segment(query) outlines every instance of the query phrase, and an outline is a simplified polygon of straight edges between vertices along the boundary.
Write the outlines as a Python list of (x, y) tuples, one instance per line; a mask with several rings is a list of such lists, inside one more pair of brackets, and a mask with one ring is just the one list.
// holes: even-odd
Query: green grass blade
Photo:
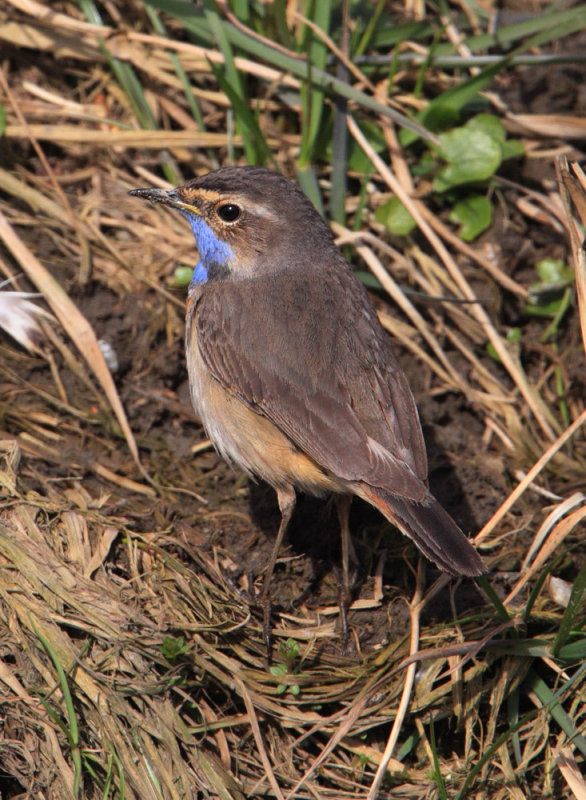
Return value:
[(322, 216), (326, 216), (321, 193), (317, 179), (311, 165), (303, 167), (298, 165), (296, 168), (296, 179), (302, 189)]
[(233, 50), (227, 32), (227, 24), (221, 17), (213, 0), (203, 0), (204, 12), (214, 38), (224, 57), (224, 67), (223, 71), (219, 66), (210, 64), (212, 70), (221, 88), (230, 100), (235, 116), (237, 131), (242, 135), (245, 154), (249, 164), (264, 164), (270, 157), (270, 152), (254, 116), (247, 104), (243, 79), (235, 65)]
[(564, 645), (560, 648), (557, 654), (557, 659), (564, 664), (574, 664), (586, 661), (586, 637), (582, 636), (579, 640), (574, 641)]
[(534, 604), (537, 599), (546, 580), (554, 567), (556, 562), (553, 562), (542, 570), (537, 579), (534, 586), (533, 586), (523, 612), (523, 618), (525, 622), (529, 621)]
[[(313, 69), (311, 75), (311, 82), (331, 94), (338, 93), (360, 106), (393, 120), (397, 125), (411, 130), (423, 138), (433, 141), (434, 137), (423, 126), (391, 108), (376, 101), (372, 97), (337, 79), (323, 70)], [(305, 62), (276, 49), (268, 40), (264, 42), (225, 21), (223, 25), (227, 37), (231, 44), (258, 60), (264, 61), (275, 68), (287, 72), (302, 80), (307, 79), (307, 68)], [(194, 33), (197, 37), (211, 41), (211, 36), (201, 17), (191, 5), (181, 0), (146, 0), (149, 4), (177, 17), (188, 31)]]
[(226, 30), (226, 24), (221, 18), (214, 0), (203, 0), (203, 5), (205, 17), (211, 32), (225, 60), (224, 68), (226, 73), (226, 78), (229, 84), (237, 95), (242, 98), (244, 95), (244, 89), (240, 74), (237, 69), (234, 62), (234, 55), (232, 49)]
[(272, 16), (277, 34), (277, 39), (285, 48), (292, 49), (294, 46), (294, 42), (286, 23), (286, 13), (288, 0), (274, 0), (271, 7), (273, 11)]
[(522, 727), (548, 710), (557, 723), (580, 751), (586, 754), (586, 741), (582, 735), (578, 733), (573, 723), (560, 704), (560, 700), (563, 695), (574, 689), (575, 685), (580, 683), (586, 672), (585, 664), (554, 694), (533, 669), (529, 670), (524, 686), (534, 692), (543, 703), (543, 707), (533, 710), (526, 714), (507, 730), (494, 740), (490, 747), (485, 750), (482, 756), (472, 767), (454, 800), (465, 800), (470, 796), (469, 791), (475, 780), (486, 764), (490, 762), (498, 749)]
[(455, 796), (454, 800), (467, 800), (470, 796), (470, 787), (473, 785), (474, 781), (484, 768), (485, 764), (490, 762), (493, 756), (499, 749), (511, 736), (515, 732), (521, 727), (537, 717), (540, 710), (537, 709), (525, 715), (514, 727), (510, 728), (497, 737), (489, 747), (485, 749), (482, 755), (470, 769), (460, 790)]
[(36, 627), (31, 621), (32, 629), (54, 665), (65, 705), (69, 727), (65, 730), (69, 741), (74, 768), (74, 796), (79, 796), (82, 774), (81, 754), (79, 743), (79, 727), (68, 680), (58, 655), (50, 642)]
[(342, 225), (345, 225), (346, 217), (345, 211), (347, 188), (348, 156), (348, 142), (346, 104), (345, 98), (337, 98), (334, 120), (332, 151), (330, 205), (330, 218)]
[(486, 576), (480, 576), (477, 580), (477, 582), (493, 605), (501, 621), (506, 622), (510, 621), (510, 616), (500, 599), (490, 584)]
[[(344, 226), (347, 218), (345, 211), (346, 204), (348, 160), (347, 99), (339, 95), (335, 99), (332, 145), (331, 182), (330, 201), (330, 218)], [(345, 63), (339, 61), (336, 68), (337, 78), (345, 83), (349, 81), (349, 71)], [(349, 51), (348, 32), (345, 28), (341, 33), (342, 39), (340, 43), (341, 49), (345, 54)]]
[[(111, 55), (104, 41), (100, 40), (100, 48), (111, 70), (128, 97), (140, 125), (144, 128), (156, 129), (156, 123), (145, 97), (140, 83), (130, 64), (123, 62)], [(93, 0), (80, 0), (80, 6), (88, 21), (95, 25), (103, 27), (103, 22), (100, 14)]]
[(584, 564), (575, 579), (573, 585), (569, 602), (561, 621), (558, 632), (552, 645), (552, 653), (554, 657), (558, 656), (562, 647), (567, 641), (573, 629), (579, 614), (584, 611), (584, 602), (586, 590), (586, 564)]
[(250, 15), (250, 7), (249, 0), (231, 0), (232, 11), (237, 18), (244, 23), (248, 24), (249, 19)]
[[(172, 63), (176, 73), (181, 82), (185, 98), (191, 111), (193, 117), (201, 131), (205, 131), (206, 127), (204, 122), (202, 113), (196, 98), (192, 90), (190, 82), (177, 54), (173, 49), (169, 48), (167, 53)], [(145, 9), (155, 31), (159, 36), (168, 37), (167, 30), (156, 11), (151, 7), (146, 4)]]
[(578, 733), (573, 721), (566, 712), (559, 701), (560, 695), (568, 693), (573, 684), (578, 682), (578, 677), (582, 677), (586, 670), (586, 663), (578, 671), (561, 689), (554, 693), (533, 668), (527, 676), (527, 683), (530, 690), (534, 692), (542, 703), (550, 712), (552, 717), (575, 746), (586, 756), (586, 738)]
[(254, 116), (244, 100), (238, 95), (234, 88), (228, 81), (218, 66), (210, 62), (210, 67), (216, 78), (220, 87), (229, 99), (235, 114), (239, 130), (243, 137), (244, 149), (248, 163), (252, 165), (264, 165), (272, 159), (272, 154)]
[[(99, 47), (104, 56), (113, 75), (127, 96), (134, 113), (140, 126), (144, 129), (158, 130), (157, 122), (146, 99), (143, 88), (133, 67), (129, 64), (111, 55), (104, 40), (99, 40)], [(93, 0), (80, 0), (80, 6), (87, 19), (94, 25), (103, 26), (103, 21)], [(161, 167), (166, 178), (172, 183), (177, 183), (181, 173), (167, 151), (166, 158), (161, 160)]]
[[(574, 8), (534, 15), (520, 22), (505, 26), (492, 33), (481, 34), (465, 37), (460, 44), (473, 53), (486, 52), (492, 49), (500, 52), (527, 38), (542, 33), (549, 34), (548, 41), (554, 41), (561, 35), (568, 35), (583, 30), (586, 26), (586, 4), (577, 4)], [(422, 44), (433, 38), (434, 28), (426, 22), (410, 23), (402, 25), (379, 25), (372, 38), (370, 45), (372, 50), (387, 51), (406, 39), (414, 40)], [(457, 53), (456, 45), (449, 42), (445, 42), (437, 46), (436, 56), (440, 57)]]
[[(448, 124), (453, 125), (463, 107), (470, 102), (491, 83), (493, 79), (505, 66), (506, 59), (502, 59), (498, 64), (488, 67), (479, 74), (474, 76), (458, 85), (445, 91), (432, 100), (418, 117), (421, 123), (432, 130), (439, 130)], [(403, 146), (407, 146), (416, 140), (417, 136), (411, 131), (406, 130), (401, 132), (401, 142)]]
[(433, 719), (430, 720), (430, 746), (432, 754), (433, 764), (433, 776), (436, 782), (439, 794), (441, 800), (448, 800), (446, 789), (441, 770), (441, 766), (438, 755), (435, 734), (435, 729)]
[(371, 44), (372, 38), (377, 28), (381, 16), (385, 6), (385, 0), (378, 0), (377, 4), (374, 11), (372, 14), (353, 55), (355, 58), (361, 56)]
[[(304, 111), (301, 143), (298, 161), (301, 168), (305, 168), (313, 160), (315, 143), (319, 134), (324, 106), (324, 88), (313, 83), (311, 76), (313, 69), (324, 70), (328, 54), (328, 49), (324, 41), (307, 26), (308, 47), (306, 45), (307, 59), (307, 80), (303, 83), (301, 95)], [(331, 14), (331, 4), (329, 0), (320, 0), (311, 4), (313, 11), (313, 17), (312, 22), (327, 34), (328, 33)]]
[(520, 715), (519, 710), (519, 703), (520, 693), (517, 685), (510, 693), (507, 698), (507, 714), (509, 726), (512, 732), (511, 739), (514, 756), (517, 764), (522, 763), (522, 750), (518, 731)]

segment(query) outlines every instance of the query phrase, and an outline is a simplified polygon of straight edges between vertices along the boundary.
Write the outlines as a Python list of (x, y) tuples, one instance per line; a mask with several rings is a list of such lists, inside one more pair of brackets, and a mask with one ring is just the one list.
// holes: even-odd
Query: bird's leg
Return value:
[(342, 575), (342, 583), (340, 587), (339, 602), (341, 621), (342, 643), (343, 649), (346, 649), (348, 637), (348, 628), (347, 615), (351, 604), (352, 598), (349, 575), (349, 561), (356, 563), (356, 558), (350, 535), (349, 520), (349, 515), (352, 495), (336, 495), (336, 505), (339, 521), (341, 533)]
[(271, 610), (270, 583), (280, 548), (294, 510), (296, 502), (295, 490), (290, 486), (283, 488), (277, 488), (277, 498), (279, 507), (281, 514), (281, 520), (265, 576), (263, 588), (261, 594), (261, 602), (263, 609), (263, 631), (268, 655), (270, 660), (271, 642)]

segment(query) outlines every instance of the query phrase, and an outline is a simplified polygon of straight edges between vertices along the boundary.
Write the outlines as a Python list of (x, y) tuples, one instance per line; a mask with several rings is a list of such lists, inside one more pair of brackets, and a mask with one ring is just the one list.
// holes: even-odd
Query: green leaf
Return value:
[(294, 660), (298, 657), (300, 649), (298, 642), (291, 638), (288, 638), (285, 642), (281, 642), (279, 646), (279, 650), (280, 654), (284, 656), (288, 660), (286, 661)]
[(482, 195), (472, 195), (457, 203), (454, 206), (449, 216), (450, 221), (460, 224), (459, 235), (464, 241), (472, 241), (481, 233), (489, 227), (492, 221), (492, 206), (488, 199)]
[(544, 342), (558, 333), (560, 325), (565, 315), (571, 304), (572, 292), (571, 288), (554, 287), (547, 292), (540, 293), (538, 305), (529, 303), (524, 307), (524, 312), (529, 315), (540, 317), (551, 317), (552, 321), (545, 331), (540, 337), (540, 341)]
[(4, 133), (6, 126), (6, 121), (7, 117), (6, 112), (4, 105), (0, 104), (0, 137)]
[(524, 306), (523, 310), (527, 315), (539, 317), (554, 317), (565, 303), (566, 290), (562, 289), (558, 289), (548, 292), (544, 292), (540, 294), (538, 303), (528, 303)]
[[(430, 102), (424, 111), (417, 115), (417, 119), (429, 130), (434, 131), (442, 130), (454, 124), (458, 119), (463, 108), (477, 97), (479, 93), (489, 85), (493, 79), (507, 64), (506, 59), (485, 69), (481, 73), (458, 85), (446, 91)], [(406, 129), (401, 131), (399, 138), (402, 145), (406, 147), (417, 140), (418, 136), (411, 130)]]
[(541, 317), (552, 317), (558, 321), (552, 330), (548, 330), (547, 337), (556, 331), (563, 316), (570, 305), (572, 294), (571, 285), (573, 281), (573, 270), (565, 264), (564, 260), (548, 259), (543, 259), (536, 264), (536, 270), (541, 280), (531, 286), (528, 300), (523, 310), (527, 315)]
[(488, 135), (495, 141), (502, 143), (506, 140), (506, 132), (501, 122), (496, 116), (489, 114), (481, 113), (472, 118), (465, 126), (466, 130), (480, 131)]
[[(516, 344), (520, 341), (522, 333), (521, 328), (517, 327), (512, 327), (508, 332), (506, 336), (506, 340), (511, 344)], [(486, 347), (488, 353), (491, 358), (499, 363), (501, 361), (500, 357), (497, 352), (492, 343), (489, 342)]]
[(423, 177), (428, 175), (433, 174), (437, 171), (438, 165), (436, 154), (428, 150), (426, 150), (422, 155), (418, 162), (414, 163), (410, 169), (411, 173), (415, 176), (419, 176)]
[(506, 140), (502, 145), (502, 157), (503, 161), (508, 159), (521, 157), (525, 155), (525, 148), (521, 141), (517, 140)]
[[(348, 160), (348, 169), (361, 175), (363, 175), (371, 170), (372, 166), (369, 158), (353, 137), (349, 143)], [(386, 144), (383, 133), (380, 126), (360, 119), (359, 127), (376, 153), (380, 153), (384, 152), (386, 148)], [(331, 161), (333, 156), (333, 149), (330, 144), (327, 148), (326, 152), (328, 160)]]
[[(421, 115), (422, 124), (425, 124), (427, 129), (434, 132), (441, 131), (451, 128), (460, 121), (460, 110), (451, 106), (449, 103), (432, 102), (428, 107)], [(418, 137), (411, 130), (405, 130), (400, 132), (399, 139), (400, 143), (405, 147), (417, 140)]]
[(440, 154), (448, 163), (434, 179), (433, 185), (434, 191), (443, 192), (453, 187), (487, 180), (494, 174), (501, 164), (502, 156), (501, 146), (490, 136), (481, 130), (476, 130), (467, 125), (439, 135), (441, 149)]
[(375, 212), (375, 219), (386, 227), (392, 234), (404, 236), (407, 235), (415, 228), (417, 223), (410, 213), (403, 204), (397, 197), (393, 197), (378, 207)]
[(536, 263), (536, 270), (543, 284), (551, 286), (573, 280), (573, 272), (571, 268), (567, 267), (564, 261), (556, 259), (546, 258)]

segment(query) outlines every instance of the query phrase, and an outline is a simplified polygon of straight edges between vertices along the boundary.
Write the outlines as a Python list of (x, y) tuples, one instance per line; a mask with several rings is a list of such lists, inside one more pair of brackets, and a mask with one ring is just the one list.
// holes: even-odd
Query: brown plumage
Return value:
[[(173, 191), (136, 190), (133, 194), (177, 208), (191, 223), (200, 256), (188, 298), (186, 350), (193, 404), (215, 446), (227, 460), (270, 483), (277, 490), (282, 519), (274, 550), (275, 557), (294, 507), (296, 488), (318, 495), (331, 491), (341, 496), (358, 495), (375, 506), (443, 570), (453, 575), (478, 575), (484, 571), (484, 564), (462, 531), (428, 491), (425, 447), (413, 396), (366, 292), (333, 242), (329, 228), (297, 186), (268, 169), (232, 167), (211, 172)], [(342, 527), (346, 606), (348, 602), (348, 503), (338, 504)]]

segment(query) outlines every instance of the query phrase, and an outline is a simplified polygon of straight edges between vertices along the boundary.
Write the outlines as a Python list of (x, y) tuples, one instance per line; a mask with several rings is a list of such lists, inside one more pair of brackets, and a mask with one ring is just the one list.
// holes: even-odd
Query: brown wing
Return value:
[(362, 481), (419, 502), (426, 496), (427, 465), (420, 425), (412, 395), (364, 289), (348, 269), (338, 264), (333, 269), (310, 275), (285, 273), (248, 281), (208, 283), (193, 310), (201, 356), (214, 377), (250, 407), (271, 420), (302, 450), (321, 466), (346, 481)]

